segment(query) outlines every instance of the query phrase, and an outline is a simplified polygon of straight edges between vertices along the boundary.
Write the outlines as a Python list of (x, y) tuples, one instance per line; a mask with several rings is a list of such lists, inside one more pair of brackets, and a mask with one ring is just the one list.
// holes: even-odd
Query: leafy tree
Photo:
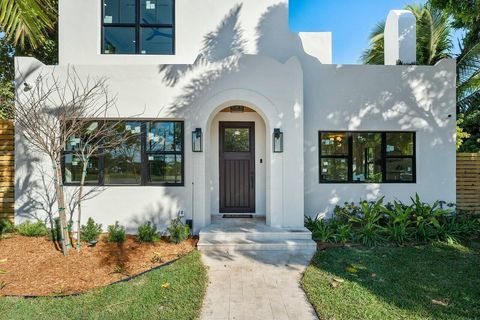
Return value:
[(458, 29), (465, 29), (467, 32), (464, 42), (465, 47), (469, 48), (480, 42), (480, 0), (429, 0), (432, 6), (441, 10), (442, 10), (453, 17), (452, 26)]
[[(448, 15), (437, 9), (427, 4), (422, 6), (414, 5), (408, 5), (405, 9), (412, 12), (415, 16), (417, 20), (417, 63), (424, 65), (433, 65), (445, 58), (450, 58), (453, 46), (450, 34), (451, 30), (450, 24), (448, 20)], [(361, 61), (365, 64), (384, 64), (384, 36), (385, 20), (375, 26), (370, 35), (370, 48), (364, 51), (361, 57)]]

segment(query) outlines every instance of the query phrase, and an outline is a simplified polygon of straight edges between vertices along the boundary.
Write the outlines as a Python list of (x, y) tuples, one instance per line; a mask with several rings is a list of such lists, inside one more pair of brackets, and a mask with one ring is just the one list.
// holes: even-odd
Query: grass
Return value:
[(473, 242), (468, 245), (458, 245), (436, 244), (414, 247), (378, 247), (370, 249), (360, 248), (336, 248), (318, 252), (304, 274), (302, 284), (310, 301), (321, 319), (480, 319), (480, 243)]
[[(199, 316), (207, 283), (207, 272), (201, 261), (199, 251), (194, 251), (176, 262), (163, 268), (149, 272), (131, 281), (118, 284), (95, 290), (79, 296), (60, 298), (49, 297), (29, 299), (4, 297), (0, 299), (0, 319), (122, 319), (195, 319)], [(165, 288), (161, 286), (167, 283), (170, 285)]]

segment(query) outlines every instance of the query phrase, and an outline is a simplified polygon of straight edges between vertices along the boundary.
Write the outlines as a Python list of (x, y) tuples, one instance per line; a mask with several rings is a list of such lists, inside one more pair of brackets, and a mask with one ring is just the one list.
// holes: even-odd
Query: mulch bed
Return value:
[(95, 247), (88, 247), (85, 242), (80, 253), (73, 249), (68, 252), (68, 256), (64, 257), (51, 241), (46, 238), (33, 238), (14, 235), (0, 240), (0, 260), (7, 259), (5, 263), (0, 263), (0, 270), (6, 270), (5, 274), (0, 274), (0, 289), (4, 285), (0, 291), (0, 295), (38, 296), (63, 295), (78, 293), (86, 291), (90, 289), (104, 286), (138, 274), (183, 256), (195, 249), (197, 240), (189, 239), (179, 244), (172, 244), (165, 240), (161, 240), (153, 244), (144, 244), (137, 242), (135, 236), (128, 236), (123, 244), (108, 243), (103, 235)]

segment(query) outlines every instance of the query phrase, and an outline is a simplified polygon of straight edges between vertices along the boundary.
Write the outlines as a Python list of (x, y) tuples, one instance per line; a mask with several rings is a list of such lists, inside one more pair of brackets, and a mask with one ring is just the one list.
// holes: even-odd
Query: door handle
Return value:
[(255, 176), (252, 172), (250, 175), (250, 188), (254, 189), (252, 188), (254, 188), (255, 180)]

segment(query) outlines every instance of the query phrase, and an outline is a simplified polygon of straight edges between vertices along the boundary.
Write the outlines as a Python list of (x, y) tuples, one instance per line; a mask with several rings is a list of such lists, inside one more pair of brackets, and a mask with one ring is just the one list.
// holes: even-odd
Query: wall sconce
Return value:
[(195, 131), (192, 132), (192, 151), (195, 152), (201, 152), (203, 151), (202, 140), (202, 132), (201, 128), (196, 128)]
[(275, 128), (274, 130), (273, 137), (273, 152), (276, 153), (283, 153), (283, 133), (279, 128)]

